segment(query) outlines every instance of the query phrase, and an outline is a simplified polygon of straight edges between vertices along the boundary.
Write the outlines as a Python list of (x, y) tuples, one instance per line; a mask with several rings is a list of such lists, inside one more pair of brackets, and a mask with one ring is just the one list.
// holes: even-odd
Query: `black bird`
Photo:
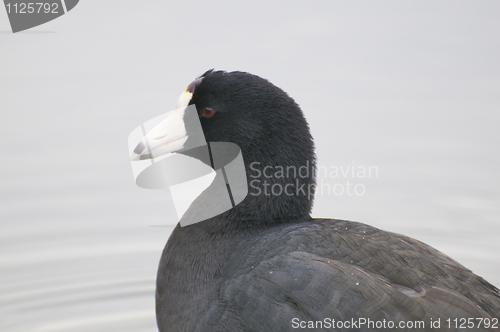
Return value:
[[(358, 222), (330, 219), (314, 219), (310, 217), (315, 180), (314, 174), (315, 160), (313, 141), (306, 121), (299, 106), (283, 91), (266, 80), (248, 73), (210, 70), (190, 84), (178, 104), (196, 106), (205, 138), (209, 142), (233, 142), (241, 148), (248, 179), (249, 194), (238, 206), (210, 219), (184, 227), (176, 225), (162, 254), (157, 277), (156, 306), (157, 323), (160, 331), (290, 331), (295, 330), (340, 331), (397, 330), (408, 331), (498, 331), (500, 327), (500, 294), (498, 289), (452, 259), (426, 244), (402, 235), (384, 231)], [(189, 130), (180, 124), (171, 128), (170, 139), (159, 143), (148, 151), (141, 143), (135, 151), (134, 159), (143, 159), (178, 150), (190, 135)], [(302, 175), (270, 176), (262, 171), (265, 166), (303, 169)], [(266, 184), (269, 193), (270, 186), (288, 187), (290, 194), (265, 194)]]

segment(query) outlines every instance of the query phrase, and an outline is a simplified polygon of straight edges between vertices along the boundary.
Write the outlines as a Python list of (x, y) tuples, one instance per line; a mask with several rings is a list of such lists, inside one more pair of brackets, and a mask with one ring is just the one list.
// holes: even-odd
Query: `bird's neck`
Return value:
[(248, 195), (240, 204), (226, 213), (226, 219), (237, 220), (241, 223), (245, 223), (250, 227), (266, 226), (303, 220), (309, 218), (312, 207), (315, 189), (315, 161), (314, 154), (305, 152), (299, 153), (290, 153), (286, 151), (277, 151), (273, 154), (272, 147), (267, 151), (261, 151), (253, 149), (251, 154), (242, 149), (247, 179)]

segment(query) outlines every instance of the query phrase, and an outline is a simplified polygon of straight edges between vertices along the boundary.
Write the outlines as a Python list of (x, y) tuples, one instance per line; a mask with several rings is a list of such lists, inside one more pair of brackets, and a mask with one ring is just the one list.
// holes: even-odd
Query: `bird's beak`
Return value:
[(188, 138), (184, 121), (184, 113), (192, 97), (193, 93), (187, 90), (182, 93), (177, 102), (176, 109), (170, 113), (168, 117), (161, 122), (144, 136), (131, 155), (131, 160), (135, 161), (155, 158), (164, 155), (168, 153), (177, 151), (182, 149)]

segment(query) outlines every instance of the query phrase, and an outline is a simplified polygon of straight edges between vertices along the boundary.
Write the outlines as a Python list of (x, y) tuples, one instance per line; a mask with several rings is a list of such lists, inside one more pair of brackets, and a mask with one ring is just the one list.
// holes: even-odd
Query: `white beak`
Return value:
[(168, 153), (177, 151), (182, 149), (188, 138), (184, 121), (184, 113), (192, 97), (192, 93), (185, 90), (179, 98), (175, 109), (166, 119), (161, 122), (149, 132), (142, 139), (134, 150), (131, 156), (131, 160), (135, 161), (155, 158), (164, 155)]

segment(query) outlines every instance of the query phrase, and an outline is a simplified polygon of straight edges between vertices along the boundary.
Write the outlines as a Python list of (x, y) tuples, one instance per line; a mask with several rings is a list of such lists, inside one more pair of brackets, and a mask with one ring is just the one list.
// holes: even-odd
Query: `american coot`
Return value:
[[(160, 331), (290, 331), (294, 330), (357, 331), (377, 330), (430, 331), (444, 330), (495, 331), (500, 330), (500, 290), (455, 261), (431, 247), (412, 238), (384, 231), (361, 223), (334, 219), (311, 219), (310, 214), (315, 180), (314, 175), (315, 159), (313, 141), (306, 121), (298, 105), (283, 91), (266, 80), (248, 73), (210, 70), (192, 83), (180, 99), (180, 104), (195, 104), (207, 142), (233, 142), (241, 148), (248, 178), (249, 194), (239, 205), (215, 217), (186, 227), (178, 225), (171, 234), (160, 261), (157, 279), (156, 302), (157, 323)], [(303, 168), (301, 175), (288, 172), (288, 176), (262, 171), (266, 165), (275, 170), (279, 167)], [(149, 159), (150, 151), (138, 145), (134, 159)], [(189, 131), (179, 124), (175, 137), (189, 136)], [(285, 193), (279, 190), (268, 191), (271, 186), (290, 189)], [(170, 152), (176, 148), (167, 148), (163, 151)]]

